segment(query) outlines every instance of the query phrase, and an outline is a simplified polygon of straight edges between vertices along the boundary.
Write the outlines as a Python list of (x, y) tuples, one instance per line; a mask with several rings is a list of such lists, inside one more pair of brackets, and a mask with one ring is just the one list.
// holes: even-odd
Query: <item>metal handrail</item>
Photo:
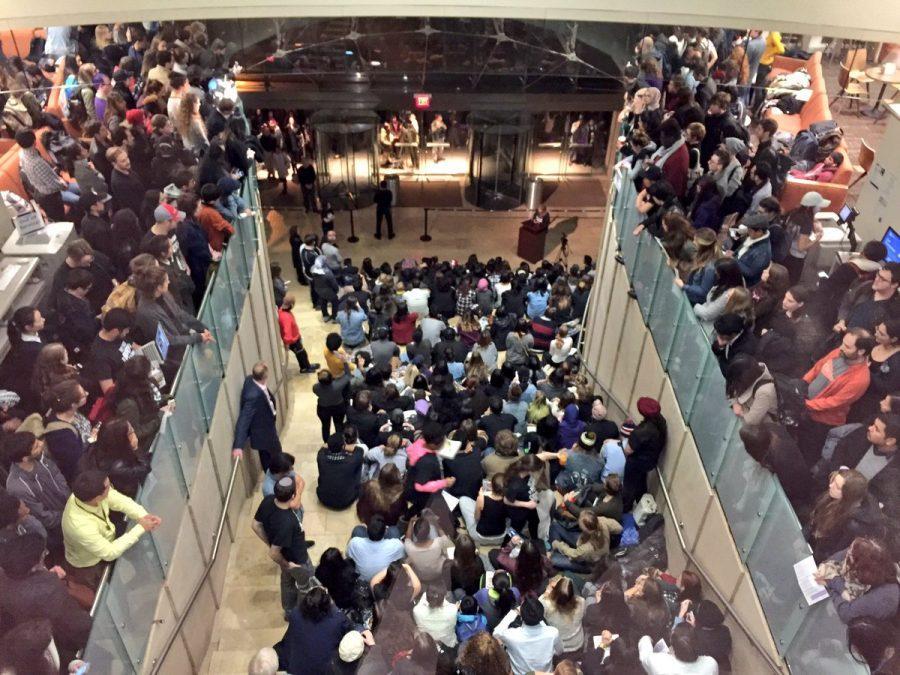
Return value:
[(241, 460), (241, 456), (236, 456), (233, 460), (231, 473), (221, 515), (218, 524), (210, 558), (200, 578), (192, 592), (180, 616), (166, 640), (159, 655), (153, 659), (152, 666), (150, 671), (151, 675), (158, 673), (160, 668), (177, 637), (193, 605), (209, 575), (216, 560), (228, 512), (228, 508), (231, 500), (238, 470)]
[[(665, 479), (658, 467), (656, 471), (660, 487), (668, 508), (673, 517), (673, 526), (683, 553), (694, 568), (698, 571), (705, 581), (707, 587), (711, 588), (725, 609), (767, 662), (774, 672), (782, 673), (782, 665), (772, 657), (768, 650), (743, 620), (733, 609), (729, 600), (719, 591), (711, 577), (689, 549), (677, 521), (677, 515), (672, 503)], [(582, 362), (580, 371), (586, 373), (595, 384), (602, 389), (607, 401), (612, 401), (623, 413), (628, 414), (628, 410), (600, 381), (590, 370), (586, 365), (582, 355)]]

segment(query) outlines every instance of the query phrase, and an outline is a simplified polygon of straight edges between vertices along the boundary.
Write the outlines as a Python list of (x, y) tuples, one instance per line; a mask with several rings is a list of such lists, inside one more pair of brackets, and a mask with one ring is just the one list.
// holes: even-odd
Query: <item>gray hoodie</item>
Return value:
[(31, 472), (24, 470), (16, 464), (11, 465), (6, 485), (7, 491), (12, 495), (21, 499), (29, 508), (31, 512), (47, 530), (56, 529), (60, 527), (62, 513), (71, 492), (65, 479), (53, 461), (44, 453)]

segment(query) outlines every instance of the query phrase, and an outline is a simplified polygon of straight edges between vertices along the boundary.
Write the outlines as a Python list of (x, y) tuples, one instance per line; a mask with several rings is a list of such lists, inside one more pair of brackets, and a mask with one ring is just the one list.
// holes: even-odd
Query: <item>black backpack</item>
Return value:
[(67, 119), (75, 125), (80, 126), (84, 124), (88, 118), (87, 110), (83, 96), (84, 86), (79, 86), (68, 100), (68, 112)]
[(807, 396), (808, 385), (803, 379), (795, 378), (776, 372), (773, 376), (778, 403), (777, 421), (790, 429), (795, 429), (807, 415), (807, 410), (805, 404)]

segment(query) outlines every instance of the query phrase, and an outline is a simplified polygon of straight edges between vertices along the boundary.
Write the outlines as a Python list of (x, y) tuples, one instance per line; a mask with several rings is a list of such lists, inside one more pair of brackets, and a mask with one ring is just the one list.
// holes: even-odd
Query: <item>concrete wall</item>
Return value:
[[(655, 495), (665, 518), (669, 569), (678, 574), (685, 567), (697, 570), (704, 578), (704, 585), (714, 587), (731, 610), (747, 628), (747, 632), (726, 612), (734, 641), (733, 665), (736, 673), (772, 673), (776, 668), (762, 655), (760, 647), (777, 663), (781, 663), (747, 568), (741, 561), (718, 497), (709, 483), (691, 432), (686, 428), (672, 388), (665, 374), (653, 339), (643, 320), (637, 302), (628, 296), (629, 284), (624, 266), (615, 262), (616, 244), (612, 226), (607, 219), (600, 251), (597, 284), (593, 292), (586, 322), (586, 339), (583, 349), (585, 365), (611, 397), (620, 403), (631, 417), (639, 420), (635, 404), (641, 395), (659, 399), (669, 430), (668, 445), (660, 463), (660, 476), (669, 490), (670, 505), (661, 488)], [(755, 636), (761, 647), (754, 644), (749, 635)], [(706, 593), (706, 597), (715, 598), (714, 593)]]

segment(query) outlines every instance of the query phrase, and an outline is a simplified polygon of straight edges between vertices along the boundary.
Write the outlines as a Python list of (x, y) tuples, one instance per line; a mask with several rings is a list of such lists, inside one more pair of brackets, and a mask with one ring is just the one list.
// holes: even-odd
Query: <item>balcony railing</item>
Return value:
[(627, 273), (644, 320), (652, 336), (663, 367), (669, 377), (685, 423), (692, 433), (710, 484), (718, 495), (740, 557), (748, 568), (777, 648), (794, 673), (867, 673), (866, 669), (854, 660), (847, 651), (846, 628), (838, 618), (830, 600), (809, 606), (805, 601), (794, 574), (793, 565), (812, 553), (802, 533), (799, 521), (777, 478), (747, 454), (739, 437), (740, 421), (733, 413), (727, 401), (724, 378), (710, 347), (709, 329), (698, 321), (684, 293), (673, 283), (674, 273), (659, 241), (644, 230), (637, 238), (631, 233), (641, 218), (635, 207), (635, 184), (620, 170), (616, 171), (610, 191), (611, 219)]
[[(232, 429), (214, 429), (212, 422), (217, 405), (227, 400), (219, 395), (226, 378), (226, 371), (255, 267), (262, 228), (255, 176), (247, 176), (242, 194), (254, 214), (240, 219), (207, 289), (198, 317), (210, 329), (216, 341), (188, 347), (171, 391), (175, 404), (175, 412), (165, 417), (152, 447), (152, 470), (135, 499), (148, 511), (163, 518), (161, 527), (142, 538), (117, 561), (98, 591), (93, 611), (94, 623), (83, 657), (97, 673), (127, 674), (146, 672), (152, 664), (146, 663), (151, 638), (163, 643), (189, 610), (191, 593), (204, 571), (204, 559), (211, 561), (217, 522), (221, 529), (234, 481), (230, 449)], [(189, 569), (181, 563), (175, 571), (169, 568), (179, 546), (194, 547), (186, 557), (196, 563)], [(202, 453), (212, 452), (215, 475), (197, 476)], [(212, 433), (224, 434), (220, 442), (213, 442)]]

